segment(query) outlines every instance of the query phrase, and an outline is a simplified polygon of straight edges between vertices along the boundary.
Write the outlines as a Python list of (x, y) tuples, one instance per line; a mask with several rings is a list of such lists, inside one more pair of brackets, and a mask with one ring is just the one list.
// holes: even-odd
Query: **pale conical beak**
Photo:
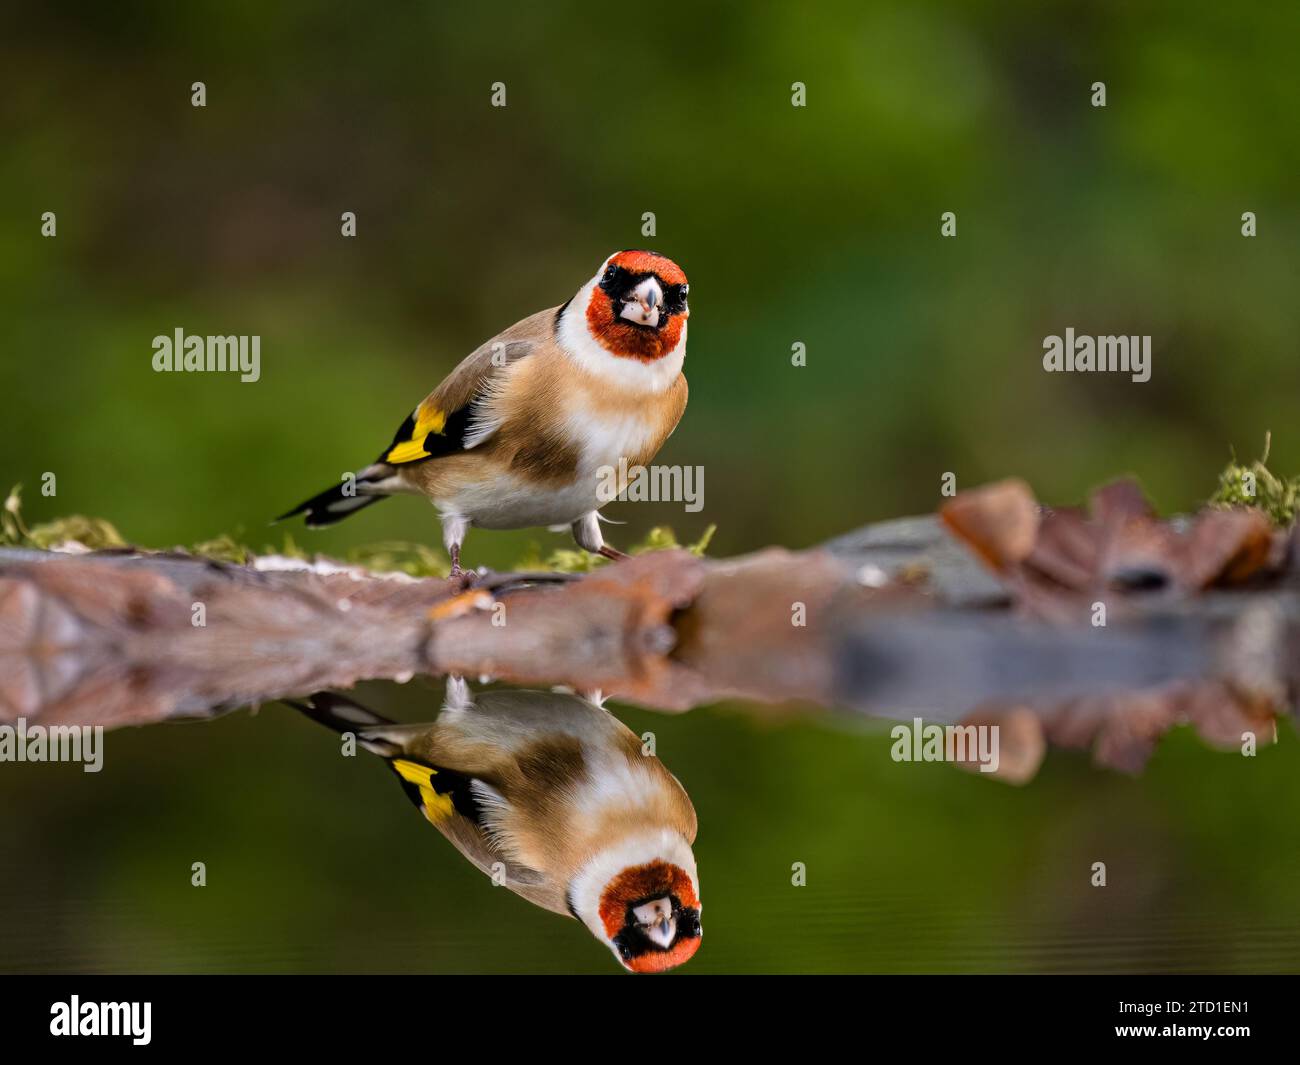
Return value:
[(667, 949), (672, 945), (676, 935), (675, 922), (671, 917), (666, 917), (650, 927), (646, 931), (647, 937), (660, 948)]
[(669, 899), (657, 899), (637, 907), (633, 912), (644, 933), (650, 941), (662, 949), (667, 949), (672, 945), (676, 935), (676, 923)]
[(650, 277), (641, 282), (625, 300), (620, 317), (640, 325), (658, 326), (664, 294), (656, 278)]

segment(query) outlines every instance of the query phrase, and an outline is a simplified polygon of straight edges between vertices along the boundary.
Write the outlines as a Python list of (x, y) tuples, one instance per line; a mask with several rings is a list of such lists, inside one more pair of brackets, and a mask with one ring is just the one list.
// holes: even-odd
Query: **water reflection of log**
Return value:
[(677, 710), (725, 698), (813, 703), (898, 718), (1015, 720), (1025, 765), (1041, 755), (1042, 741), (1092, 747), (1104, 763), (1135, 769), (1165, 729), (1191, 720), (1211, 742), (1236, 746), (1245, 732), (1271, 738), (1273, 716), (1294, 697), (1300, 641), (1300, 591), (1291, 539), (1250, 512), (1210, 512), (1183, 523), (1156, 522), (1126, 485), (1098, 492), (1089, 511), (1042, 511), (1019, 483), (1010, 482), (958, 496), (938, 517), (882, 523), (804, 553), (772, 549), (734, 560), (702, 560), (679, 550), (644, 555), (577, 579), (495, 574), (457, 595), (444, 582), (375, 575), (332, 564), (293, 568), (274, 558), (239, 567), (172, 554), (0, 552), (0, 715), (64, 723), (137, 724), (352, 684), (362, 679), (453, 672), (526, 684), (596, 689), (649, 707)]

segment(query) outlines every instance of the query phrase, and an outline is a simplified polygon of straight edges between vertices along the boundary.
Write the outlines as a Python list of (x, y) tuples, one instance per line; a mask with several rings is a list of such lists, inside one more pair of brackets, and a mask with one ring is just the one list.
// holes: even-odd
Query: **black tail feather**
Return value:
[[(275, 523), (300, 514), (305, 514), (307, 528), (319, 528), (335, 524), (359, 510), (388, 497), (382, 493), (365, 490), (362, 482), (351, 482), (347, 485), (341, 484), (332, 487), (313, 496), (276, 518)], [(345, 493), (345, 486), (351, 490)]]
[(303, 702), (285, 699), (281, 701), (321, 724), (338, 732), (355, 732), (359, 729), (391, 725), (392, 721), (375, 713), (346, 697), (329, 691), (313, 693)]

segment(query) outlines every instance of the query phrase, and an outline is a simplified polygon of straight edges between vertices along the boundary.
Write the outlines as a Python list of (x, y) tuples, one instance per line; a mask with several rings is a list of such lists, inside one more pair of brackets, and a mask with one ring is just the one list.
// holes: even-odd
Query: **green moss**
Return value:
[(216, 538), (198, 543), (187, 550), (192, 554), (216, 561), (245, 565), (253, 555), (252, 551), (229, 534), (224, 534)]
[(28, 528), (22, 520), (21, 485), (14, 485), (6, 499), (0, 521), (0, 544), (45, 549), (69, 541), (79, 543), (91, 549), (99, 549), (123, 546), (125, 542), (115, 527), (107, 520), (74, 515)]
[[(76, 515), (28, 528), (22, 518), (21, 485), (13, 487), (0, 514), (0, 545), (20, 546), (46, 549), (71, 540), (92, 549), (125, 546), (125, 542), (114, 526), (105, 520)], [(389, 541), (355, 547), (347, 553), (346, 562), (377, 572), (401, 572), (414, 577), (446, 577), (450, 570), (449, 560), (441, 553), (423, 544), (400, 541)], [(258, 553), (228, 533), (183, 549), (199, 557), (242, 565), (259, 555), (279, 554), (303, 560), (310, 557), (286, 532), (282, 547), (267, 545)], [(558, 549), (543, 557), (539, 545), (533, 543), (515, 568), (521, 571), (590, 572), (607, 560), (577, 549)], [(694, 554), (702, 557), (717, 527), (711, 524), (696, 543), (681, 546), (670, 527), (653, 527), (644, 539), (630, 549), (631, 555), (684, 546)]]
[[(524, 557), (515, 568), (521, 571), (540, 571), (574, 573), (587, 573), (607, 563), (606, 559), (579, 549), (560, 548), (543, 557), (539, 544), (533, 543)], [(684, 545), (679, 543), (673, 530), (666, 526), (654, 526), (641, 542), (629, 548), (628, 553), (634, 555), (660, 550), (684, 548), (699, 557), (703, 557), (716, 531), (716, 524), (710, 524), (695, 543)]]
[(79, 543), (90, 549), (101, 549), (125, 546), (125, 542), (115, 527), (107, 520), (79, 515), (73, 515), (66, 518), (36, 525), (30, 531), (29, 538), (33, 546), (46, 549), (68, 541)]
[(1251, 507), (1262, 511), (1277, 525), (1285, 527), (1293, 524), (1300, 509), (1300, 476), (1285, 479), (1278, 476), (1266, 467), (1272, 435), (1267, 433), (1262, 457), (1251, 464), (1238, 464), (1235, 456), (1220, 475), (1217, 491), (1209, 498), (1210, 505), (1224, 508)]

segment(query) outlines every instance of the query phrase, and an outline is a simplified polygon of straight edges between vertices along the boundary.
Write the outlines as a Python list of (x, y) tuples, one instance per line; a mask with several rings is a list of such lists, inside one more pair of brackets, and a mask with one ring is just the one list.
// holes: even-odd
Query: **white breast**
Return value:
[(518, 529), (531, 527), (569, 525), (598, 507), (594, 478), (578, 478), (568, 485), (543, 487), (522, 480), (508, 471), (502, 471), (495, 476), (485, 477), (465, 486), (452, 497), (441, 502), (440, 510), (444, 517), (451, 515), (469, 520), (474, 526), (490, 529)]
[(660, 425), (658, 416), (643, 410), (593, 412), (579, 408), (569, 411), (565, 424), (568, 437), (579, 450), (579, 474), (593, 475), (602, 466), (617, 466), (620, 459), (643, 453), (654, 441)]
[(579, 454), (576, 476), (569, 484), (544, 486), (524, 481), (506, 470), (467, 485), (448, 502), (445, 510), (469, 519), (477, 527), (503, 529), (569, 524), (610, 501), (599, 496), (600, 485), (609, 486), (608, 473), (602, 480), (602, 470), (618, 471), (620, 459), (642, 453), (653, 443), (659, 427), (655, 417), (637, 410), (599, 414), (584, 411), (576, 405), (564, 418), (565, 432)]

